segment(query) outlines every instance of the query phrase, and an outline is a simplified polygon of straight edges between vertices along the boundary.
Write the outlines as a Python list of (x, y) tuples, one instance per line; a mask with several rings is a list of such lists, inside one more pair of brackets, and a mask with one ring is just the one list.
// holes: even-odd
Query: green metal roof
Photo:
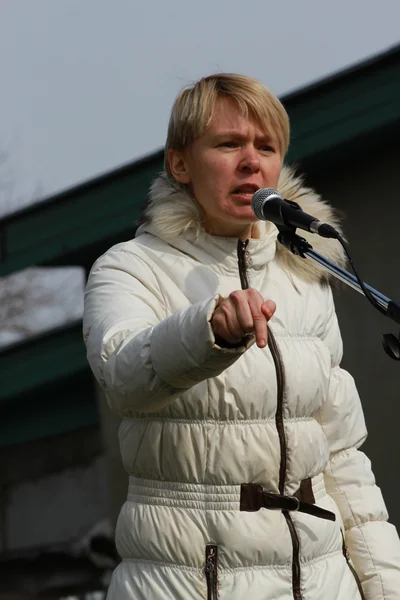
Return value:
[(0, 275), (5, 275), (32, 265), (75, 265), (89, 266), (99, 254), (113, 243), (133, 237), (150, 182), (162, 168), (163, 150), (148, 157), (66, 191), (11, 215), (0, 221), (0, 238), (1, 250)]
[(12, 345), (0, 353), (0, 371), (1, 375), (0, 400), (0, 447), (69, 432), (80, 428), (96, 425), (98, 420), (92, 377), (86, 361), (86, 355), (81, 332), (81, 321), (52, 331), (38, 337), (34, 337), (23, 343)]
[(13, 344), (0, 353), (1, 390), (0, 395), (0, 406), (16, 395), (39, 387), (44, 380), (50, 383), (64, 377), (68, 376), (71, 372), (75, 373), (87, 369), (87, 364), (85, 350), (82, 339), (82, 326), (80, 321), (64, 327), (50, 331), (43, 335), (33, 337), (22, 343)]

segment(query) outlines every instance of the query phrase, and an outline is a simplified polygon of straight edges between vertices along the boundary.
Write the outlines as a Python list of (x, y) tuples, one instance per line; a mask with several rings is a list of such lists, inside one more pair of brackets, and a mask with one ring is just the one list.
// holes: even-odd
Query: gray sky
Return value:
[[(187, 82), (214, 71), (234, 71), (257, 77), (278, 94), (288, 92), (386, 49), (400, 40), (400, 0), (337, 0), (333, 1), (315, 0), (196, 0), (0, 0), (0, 150), (9, 152), (8, 177), (14, 181), (14, 195), (30, 197), (37, 184), (48, 195), (148, 153), (163, 145), (170, 107), (179, 89)], [(0, 197), (0, 215), (5, 212), (7, 200), (4, 195)]]

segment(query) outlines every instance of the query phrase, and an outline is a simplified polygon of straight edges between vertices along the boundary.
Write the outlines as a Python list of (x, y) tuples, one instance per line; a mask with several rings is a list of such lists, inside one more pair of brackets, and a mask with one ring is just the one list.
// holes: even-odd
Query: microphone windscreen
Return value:
[(283, 200), (283, 199), (279, 192), (272, 188), (261, 188), (256, 191), (252, 198), (251, 203), (251, 207), (257, 218), (261, 220), (265, 220), (263, 209), (265, 202), (273, 198)]

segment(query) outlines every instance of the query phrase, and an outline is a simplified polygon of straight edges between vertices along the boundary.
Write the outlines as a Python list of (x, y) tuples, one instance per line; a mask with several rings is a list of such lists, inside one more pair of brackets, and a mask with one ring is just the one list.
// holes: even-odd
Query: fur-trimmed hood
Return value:
[[(138, 232), (149, 231), (172, 245), (176, 245), (179, 240), (185, 239), (197, 246), (206, 235), (203, 225), (203, 215), (200, 207), (193, 197), (178, 184), (174, 185), (164, 172), (154, 182), (151, 188), (149, 196), (149, 202), (145, 212), (145, 222)], [(282, 169), (278, 186), (278, 190), (285, 199), (296, 202), (301, 206), (304, 211), (314, 216), (321, 221), (329, 223), (340, 231), (340, 226), (333, 209), (313, 190), (305, 186), (302, 177), (296, 175), (292, 168), (286, 166)], [(312, 261), (295, 256), (276, 240), (276, 247), (275, 256), (285, 270), (296, 273), (300, 277), (308, 281), (314, 281), (318, 280), (324, 283), (329, 279), (328, 273)], [(300, 234), (313, 246), (314, 250), (341, 266), (345, 265), (345, 257), (344, 252), (338, 241), (333, 239), (326, 239), (310, 233), (301, 231)], [(266, 236), (270, 239), (272, 232), (276, 238), (278, 232), (275, 226), (270, 223), (259, 222), (262, 241)]]

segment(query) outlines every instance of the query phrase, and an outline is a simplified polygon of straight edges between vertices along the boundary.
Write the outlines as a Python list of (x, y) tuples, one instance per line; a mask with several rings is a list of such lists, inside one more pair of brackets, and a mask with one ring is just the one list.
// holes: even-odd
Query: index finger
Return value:
[(263, 348), (267, 345), (267, 320), (265, 316), (261, 311), (261, 307), (264, 301), (262, 299), (261, 302), (257, 299), (249, 299), (249, 305), (252, 315), (254, 326), (254, 330), (256, 338), (256, 342), (258, 347)]

